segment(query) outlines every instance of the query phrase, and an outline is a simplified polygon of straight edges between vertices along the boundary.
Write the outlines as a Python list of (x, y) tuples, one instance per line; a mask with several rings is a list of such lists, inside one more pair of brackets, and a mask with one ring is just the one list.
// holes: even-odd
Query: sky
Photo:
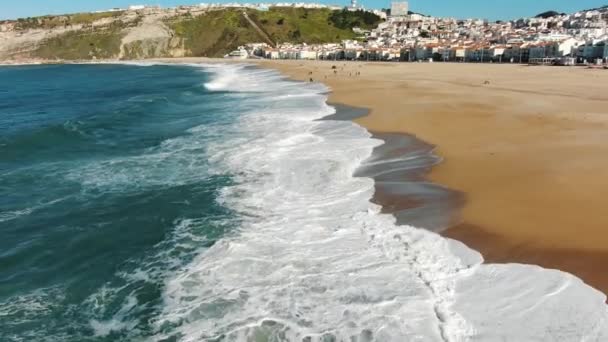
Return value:
[[(492, 20), (506, 20), (532, 16), (548, 10), (570, 13), (579, 10), (598, 7), (608, 4), (608, 0), (510, 0), (506, 1), (478, 0), (410, 0), (410, 9), (415, 12), (441, 17), (472, 18), (484, 18)], [(37, 16), (47, 14), (59, 14), (108, 9), (115, 7), (125, 7), (136, 4), (160, 5), (164, 7), (192, 4), (203, 2), (277, 2), (277, 0), (158, 0), (0, 0), (0, 19), (12, 19), (20, 17)], [(359, 0), (359, 3), (368, 8), (390, 8), (390, 0)], [(350, 0), (298, 0), (304, 2), (318, 2), (328, 4), (344, 5), (348, 4)], [(281, 0), (281, 2), (293, 2), (297, 0)]]

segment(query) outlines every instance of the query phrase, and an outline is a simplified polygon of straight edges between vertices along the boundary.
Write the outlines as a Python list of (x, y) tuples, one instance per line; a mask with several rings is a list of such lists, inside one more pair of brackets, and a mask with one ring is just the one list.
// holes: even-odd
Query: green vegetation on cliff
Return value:
[(216, 10), (194, 17), (188, 15), (171, 19), (169, 25), (173, 30), (176, 36), (183, 39), (184, 47), (189, 51), (192, 56), (221, 56), (227, 52), (245, 43), (258, 41), (262, 40), (243, 16), (242, 11), (234, 10)]
[(375, 28), (381, 20), (380, 17), (373, 13), (365, 11), (360, 10), (356, 11), (350, 11), (346, 9), (341, 10), (343, 11), (333, 11), (329, 18), (332, 23), (337, 27), (343, 29), (351, 29), (357, 27), (367, 29)]
[(72, 31), (46, 40), (33, 54), (38, 58), (49, 59), (82, 60), (91, 59), (114, 58), (119, 55), (123, 35), (118, 25), (114, 25), (104, 29)]
[[(42, 40), (28, 53), (31, 58), (77, 60), (85, 59), (122, 58), (133, 59), (153, 57), (169, 57), (173, 55), (220, 57), (242, 45), (257, 42), (265, 42), (273, 45), (286, 42), (297, 43), (336, 43), (342, 40), (357, 38), (352, 28), (357, 27), (366, 29), (374, 27), (382, 20), (372, 13), (361, 11), (335, 11), (328, 9), (312, 9), (285, 7), (274, 7), (267, 11), (232, 9), (213, 10), (195, 15), (188, 13), (150, 20), (141, 16), (126, 16), (124, 12), (89, 13), (22, 19), (16, 22), (18, 30), (39, 29), (61, 29), (56, 34)], [(140, 39), (130, 39), (123, 44), (123, 39), (144, 21), (146, 22), (146, 30), (152, 29), (149, 35), (140, 32), (134, 35)], [(156, 32), (163, 32), (164, 35), (155, 36)]]
[[(275, 7), (267, 11), (246, 10), (248, 17), (275, 43), (289, 42), (296, 43), (318, 43), (339, 42), (344, 39), (352, 39), (356, 37), (351, 28), (358, 26), (364, 28), (374, 27), (381, 19), (375, 15), (361, 11), (352, 12), (346, 11), (334, 11), (327, 9), (283, 8)], [(243, 14), (243, 10), (231, 9), (212, 11), (196, 17), (181, 17), (173, 19), (170, 25), (177, 36), (184, 39), (184, 46), (194, 56), (200, 56), (219, 57), (245, 43), (266, 42), (265, 37), (254, 29)]]
[(283, 8), (273, 8), (267, 12), (253, 11), (249, 13), (250, 17), (256, 21), (271, 37), (275, 42), (310, 43), (322, 43), (339, 42), (344, 39), (354, 39), (355, 35), (352, 30), (353, 27), (369, 28), (374, 27), (382, 20), (377, 16), (371, 13), (362, 11), (334, 11), (327, 9)]
[(16, 22), (16, 27), (18, 30), (37, 29), (49, 29), (67, 27), (74, 25), (89, 25), (98, 20), (108, 18), (116, 18), (121, 16), (125, 12), (119, 11), (113, 12), (82, 13), (80, 13), (66, 15), (48, 16), (25, 18), (18, 19)]

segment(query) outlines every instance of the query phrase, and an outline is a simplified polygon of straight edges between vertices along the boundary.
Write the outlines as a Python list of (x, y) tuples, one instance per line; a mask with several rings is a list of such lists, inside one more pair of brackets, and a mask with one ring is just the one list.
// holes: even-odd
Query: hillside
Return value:
[(133, 59), (157, 57), (201, 56), (216, 57), (221, 56), (243, 44), (255, 42), (266, 42), (272, 45), (279, 42), (314, 43), (339, 42), (343, 39), (355, 38), (352, 27), (372, 28), (380, 22), (380, 18), (368, 12), (333, 11), (328, 9), (283, 8), (274, 7), (267, 11), (235, 9), (220, 9), (212, 10), (182, 9), (89, 13), (31, 18), (0, 22), (0, 60), (21, 59), (69, 60), (110, 58)]

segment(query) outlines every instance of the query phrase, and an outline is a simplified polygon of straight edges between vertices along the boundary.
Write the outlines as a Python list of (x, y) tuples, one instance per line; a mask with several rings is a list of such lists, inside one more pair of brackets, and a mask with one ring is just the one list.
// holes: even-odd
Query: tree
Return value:
[(561, 15), (559, 14), (561, 13), (554, 11), (547, 11), (542, 13), (541, 13), (535, 16), (537, 18), (543, 18), (545, 19), (557, 16)]
[(354, 27), (371, 27), (377, 25), (377, 23), (381, 21), (380, 17), (370, 12), (364, 11), (362, 10), (350, 11), (345, 8), (340, 11), (333, 11), (329, 18), (329, 22), (330, 22), (336, 27), (342, 29), (351, 29)]

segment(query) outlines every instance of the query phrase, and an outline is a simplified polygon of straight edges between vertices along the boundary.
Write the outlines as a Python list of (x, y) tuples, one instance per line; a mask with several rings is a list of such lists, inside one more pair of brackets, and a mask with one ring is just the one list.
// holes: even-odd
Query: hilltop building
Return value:
[(396, 0), (398, 1), (393, 1), (391, 4), (391, 16), (400, 17), (407, 16), (408, 14), (409, 9), (409, 5), (408, 1)]

